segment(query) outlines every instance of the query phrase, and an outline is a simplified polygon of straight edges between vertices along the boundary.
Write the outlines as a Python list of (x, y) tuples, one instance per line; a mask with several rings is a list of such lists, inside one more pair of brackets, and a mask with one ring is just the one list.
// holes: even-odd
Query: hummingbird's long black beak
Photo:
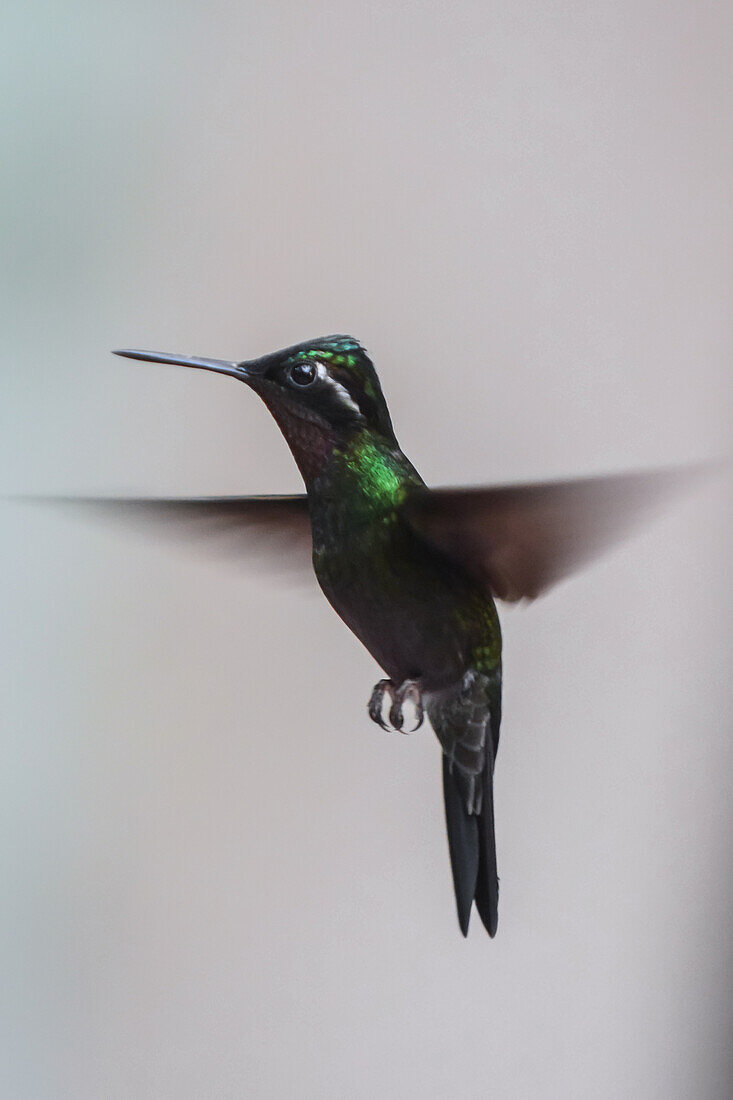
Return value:
[(130, 349), (123, 349), (112, 352), (117, 355), (137, 360), (184, 366), (206, 370), (231, 376), (243, 381), (248, 381), (255, 371), (250, 370), (250, 364), (246, 362), (237, 362), (199, 357), (191, 357), (172, 354)]

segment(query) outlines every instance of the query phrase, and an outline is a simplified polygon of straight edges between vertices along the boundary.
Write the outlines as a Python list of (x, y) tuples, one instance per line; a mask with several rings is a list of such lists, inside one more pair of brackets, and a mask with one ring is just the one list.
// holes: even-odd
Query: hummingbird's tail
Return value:
[(429, 716), (443, 747), (443, 785), (447, 832), (459, 923), (463, 936), (467, 935), (472, 905), (474, 901), (482, 921), (490, 936), (497, 932), (499, 887), (494, 826), (493, 776), (501, 715), (500, 674), (495, 679), (471, 671), (451, 698), (444, 697), (438, 705), (429, 706)]
[(450, 856), (459, 923), (463, 936), (467, 935), (472, 904), (474, 900), (481, 919), (491, 938), (496, 934), (498, 923), (498, 901), (499, 891), (494, 824), (492, 761), (487, 758), (483, 772), (477, 779), (481, 786), (481, 810), (477, 814), (468, 811), (461, 789), (459, 775), (444, 754), (443, 759), (443, 783), (446, 821)]

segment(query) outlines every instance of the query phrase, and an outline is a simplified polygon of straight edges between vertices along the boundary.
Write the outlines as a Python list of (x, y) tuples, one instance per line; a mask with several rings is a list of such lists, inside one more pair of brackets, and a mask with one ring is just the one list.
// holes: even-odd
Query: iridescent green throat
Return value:
[(335, 447), (329, 460), (321, 483), (330, 495), (338, 495), (355, 520), (381, 514), (385, 516), (396, 513), (412, 490), (424, 484), (411, 464), (395, 444), (365, 429), (353, 434), (348, 441)]

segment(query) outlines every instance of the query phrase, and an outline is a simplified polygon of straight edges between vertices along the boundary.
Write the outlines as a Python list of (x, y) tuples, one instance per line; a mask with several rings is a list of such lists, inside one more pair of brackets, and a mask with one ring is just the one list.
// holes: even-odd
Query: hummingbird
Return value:
[(261, 398), (281, 430), (306, 486), (300, 495), (180, 499), (105, 499), (94, 502), (123, 513), (234, 536), (238, 555), (254, 547), (312, 570), (328, 602), (385, 672), (368, 696), (368, 716), (383, 729), (406, 732), (406, 709), (413, 711), (415, 730), (427, 719), (440, 742), (446, 829), (459, 927), (466, 937), (473, 905), (490, 937), (497, 933), (499, 900), (493, 790), (502, 712), (502, 634), (495, 601), (532, 600), (606, 548), (679, 481), (679, 473), (665, 471), (522, 485), (429, 489), (398, 443), (376, 370), (363, 345), (348, 335), (328, 335), (249, 360), (232, 361), (135, 350), (114, 352), (127, 358), (216, 372), (243, 383)]

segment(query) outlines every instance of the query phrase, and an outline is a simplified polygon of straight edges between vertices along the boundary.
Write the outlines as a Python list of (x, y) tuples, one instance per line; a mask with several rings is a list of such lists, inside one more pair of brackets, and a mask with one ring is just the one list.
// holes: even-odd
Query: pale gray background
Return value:
[[(320, 597), (208, 562), (193, 553), (42, 510), (3, 505), (2, 884), (3, 1096), (16, 1098), (196, 1098), (285, 1097), (720, 1098), (730, 1095), (731, 873), (730, 486), (717, 481), (606, 561), (528, 610), (506, 612), (506, 712), (496, 791), (502, 896), (499, 936), (491, 943), (477, 924), (464, 943), (456, 925), (444, 833), (437, 745), (427, 729), (409, 739), (381, 734), (364, 709), (378, 670)], [(693, 2), (519, 3), (65, 3), (11, 3), (2, 32), (4, 239), (0, 455), (6, 491), (206, 493), (297, 490), (297, 472), (276, 428), (252, 394), (225, 379), (112, 359), (107, 350), (120, 344), (241, 358), (336, 329), (360, 336), (376, 359), (403, 446), (430, 482), (530, 479), (660, 464), (726, 453), (731, 415), (733, 16), (729, 5)]]

